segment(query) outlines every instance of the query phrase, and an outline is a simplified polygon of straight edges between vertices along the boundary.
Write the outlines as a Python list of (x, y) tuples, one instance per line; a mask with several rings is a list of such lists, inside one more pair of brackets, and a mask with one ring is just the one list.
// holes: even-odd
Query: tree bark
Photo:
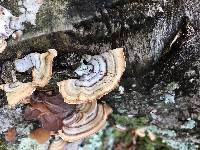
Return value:
[[(155, 125), (163, 130), (167, 129), (175, 131), (178, 135), (173, 139), (196, 144), (200, 143), (199, 135), (200, 105), (200, 81), (199, 77), (200, 71), (200, 2), (197, 0), (179, 0), (157, 1), (151, 0), (147, 1), (137, 0), (121, 0), (117, 1), (111, 0), (67, 0), (69, 1), (59, 0), (53, 1), (47, 0), (37, 15), (37, 21), (35, 27), (28, 25), (22, 38), (18, 41), (8, 40), (9, 44), (5, 52), (0, 55), (0, 60), (2, 65), (5, 61), (12, 61), (31, 52), (41, 52), (45, 51), (49, 48), (55, 48), (59, 53), (53, 69), (56, 71), (62, 70), (61, 62), (69, 61), (68, 66), (68, 72), (73, 72), (82, 54), (97, 54), (119, 47), (124, 47), (126, 55), (126, 70), (120, 84), (124, 89), (124, 93), (116, 90), (101, 99), (107, 102), (113, 109), (115, 114), (135, 117), (146, 116), (149, 120), (149, 125)], [(191, 129), (183, 127), (188, 120), (195, 120), (195, 127)], [(5, 1), (1, 4), (16, 13), (17, 5), (13, 8), (11, 3)], [(67, 59), (71, 53), (77, 53), (76, 57), (71, 59)], [(66, 55), (66, 59), (59, 59), (62, 55)], [(76, 64), (70, 68), (71, 63)], [(169, 138), (162, 134), (165, 139)]]

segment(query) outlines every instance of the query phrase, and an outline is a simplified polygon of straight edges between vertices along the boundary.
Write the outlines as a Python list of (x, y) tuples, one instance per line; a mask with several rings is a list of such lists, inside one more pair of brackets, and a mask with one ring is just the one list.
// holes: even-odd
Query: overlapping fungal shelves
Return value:
[[(43, 128), (47, 130), (57, 132), (57, 135), (62, 138), (63, 141), (71, 142), (83, 139), (97, 132), (104, 127), (108, 116), (113, 110), (108, 105), (101, 103), (97, 103), (97, 99), (101, 97), (117, 87), (121, 77), (125, 69), (125, 60), (123, 48), (116, 48), (118, 49), (111, 50), (100, 55), (90, 56), (86, 54), (81, 66), (74, 71), (81, 77), (78, 79), (71, 79), (62, 81), (58, 84), (59, 88), (60, 94), (53, 96), (37, 95), (35, 102), (31, 101), (31, 96), (37, 87), (43, 87), (47, 85), (52, 75), (53, 58), (57, 56), (57, 51), (54, 49), (50, 49), (46, 52), (41, 54), (39, 53), (31, 53), (20, 59), (16, 59), (14, 62), (15, 71), (21, 72), (25, 72), (30, 69), (32, 69), (33, 82), (24, 83), (13, 81), (14, 82), (1, 85), (0, 86), (6, 93), (9, 105), (14, 105), (21, 102), (29, 96), (31, 107), (27, 107), (25, 114), (25, 118), (28, 120), (39, 120), (41, 123)], [(68, 105), (70, 104), (78, 104), (76, 105)]]
[(118, 86), (118, 83), (125, 69), (126, 64), (125, 59), (123, 48), (117, 48), (101, 54), (102, 55), (89, 56), (85, 56), (85, 60), (86, 62), (83, 61), (82, 65), (74, 71), (80, 76), (80, 79), (71, 79), (62, 81), (58, 83), (60, 93), (61, 93), (64, 98), (66, 103), (73, 104), (77, 104), (90, 102), (100, 98), (104, 95), (108, 93)]
[(16, 71), (20, 72), (24, 72), (31, 68), (33, 68), (32, 73), (33, 79), (32, 84), (35, 86), (43, 87), (48, 83), (51, 78), (52, 74), (52, 65), (54, 57), (58, 56), (57, 55), (57, 51), (54, 49), (50, 49), (45, 53), (40, 54), (38, 53), (32, 53), (24, 57), (25, 58), (15, 60), (14, 64), (15, 64)]
[(70, 117), (64, 119), (63, 121), (63, 125), (62, 130), (59, 131), (59, 136), (65, 141), (71, 142), (86, 138), (87, 137), (95, 133), (101, 129), (105, 124), (108, 116), (112, 111), (112, 110), (108, 105), (104, 104), (97, 104), (96, 100), (91, 103), (81, 104), (80, 103), (77, 107), (77, 113), (72, 114)]
[(26, 83), (18, 82), (16, 81), (12, 83), (8, 83), (0, 85), (0, 89), (4, 90), (6, 93), (8, 104), (13, 106), (22, 101), (27, 97), (31, 95), (35, 91), (36, 87), (43, 87), (48, 84), (49, 80), (51, 79), (52, 73), (52, 68), (53, 58), (57, 56), (57, 51), (54, 49), (50, 49), (45, 53), (40, 54), (38, 53), (32, 53), (24, 57), (25, 58), (15, 60), (14, 64), (15, 66), (16, 71), (20, 72), (24, 72), (31, 68), (33, 68), (32, 74), (33, 78), (33, 81), (31, 82)]

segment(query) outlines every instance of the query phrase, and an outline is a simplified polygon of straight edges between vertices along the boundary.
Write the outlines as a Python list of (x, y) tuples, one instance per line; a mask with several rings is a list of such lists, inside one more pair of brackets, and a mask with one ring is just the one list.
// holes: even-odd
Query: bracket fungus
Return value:
[(82, 143), (82, 140), (70, 143), (66, 141), (63, 141), (60, 137), (59, 140), (56, 136), (55, 138), (50, 145), (49, 144), (48, 150), (78, 150), (80, 147)]
[(16, 104), (21, 102), (31, 95), (35, 90), (35, 87), (31, 85), (33, 84), (30, 82), (26, 83), (18, 82), (14, 82), (16, 83), (11, 83), (0, 85), (0, 89), (4, 90), (6, 93), (8, 104), (12, 106), (16, 105)]
[(54, 57), (58, 56), (57, 55), (57, 51), (54, 49), (50, 49), (45, 53), (40, 54), (38, 53), (33, 53), (29, 54), (26, 56), (24, 58), (15, 60), (14, 64), (15, 64), (16, 71), (20, 72), (24, 72), (33, 67), (34, 67), (32, 71), (33, 80), (32, 82), (34, 86), (44, 87), (48, 83), (51, 78), (52, 74), (52, 65)]
[(70, 142), (79, 140), (91, 135), (95, 133), (101, 129), (105, 124), (108, 116), (112, 111), (112, 110), (108, 105), (104, 104), (97, 104), (97, 101), (93, 101), (92, 103), (81, 104), (77, 105), (70, 105), (66, 103), (65, 103), (63, 98), (60, 94), (52, 95), (43, 94), (39, 94), (31, 97), (30, 102), (31, 106), (26, 108), (25, 113), (25, 119), (28, 120), (39, 120), (43, 128), (50, 131), (54, 131), (57, 132), (58, 130), (58, 135), (64, 140)]
[(80, 79), (71, 79), (62, 81), (58, 83), (60, 93), (62, 94), (64, 98), (66, 103), (73, 104), (77, 104), (90, 102), (100, 98), (104, 95), (105, 95), (111, 91), (117, 86), (120, 79), (123, 74), (126, 65), (124, 53), (123, 48), (117, 48), (101, 54), (101, 55), (90, 56), (86, 56), (85, 61), (86, 59), (86, 64), (82, 63), (83, 64), (74, 71), (80, 76)]
[(14, 64), (15, 66), (15, 70), (17, 70), (19, 72), (24, 72), (33, 67), (34, 67), (32, 73), (33, 77), (33, 81), (31, 82), (25, 83), (14, 81), (11, 83), (0, 85), (0, 89), (4, 90), (6, 92), (7, 100), (9, 105), (13, 106), (22, 101), (27, 97), (32, 95), (32, 94), (36, 89), (37, 86), (42, 87), (43, 87), (48, 83), (51, 78), (52, 74), (52, 67), (53, 59), (56, 55), (57, 57), (57, 51), (54, 49), (49, 49), (48, 52), (40, 54), (38, 53), (32, 53), (28, 55), (21, 59), (15, 60)]
[(54, 49), (49, 49), (48, 52), (44, 53), (40, 55), (40, 65), (39, 69), (35, 68), (34, 68), (32, 73), (33, 79), (33, 84), (38, 86), (43, 87), (47, 84), (48, 84), (48, 83), (51, 78), (52, 74), (52, 70), (53, 58), (57, 56), (57, 51)]
[(67, 143), (68, 142), (61, 140), (63, 139), (57, 139), (59, 140), (54, 140), (50, 145), (48, 149), (49, 150), (64, 150)]
[(64, 119), (63, 121), (63, 125), (62, 130), (58, 131), (59, 132), (59, 136), (65, 141), (71, 142), (79, 140), (87, 137), (95, 133), (101, 129), (105, 125), (107, 118), (107, 117), (112, 111), (112, 110), (108, 105), (104, 104), (97, 104), (96, 100), (91, 103), (81, 104), (80, 103), (77, 107), (77, 112), (72, 115), (69, 117)]

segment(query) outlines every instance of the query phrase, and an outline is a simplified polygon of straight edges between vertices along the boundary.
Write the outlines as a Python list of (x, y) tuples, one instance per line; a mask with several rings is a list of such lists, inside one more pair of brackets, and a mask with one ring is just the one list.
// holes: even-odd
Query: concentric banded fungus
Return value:
[(16, 71), (20, 72), (24, 72), (28, 70), (33, 67), (36, 67), (34, 68), (39, 69), (40, 67), (40, 55), (42, 54), (36, 53), (32, 53), (27, 55), (24, 57), (25, 58), (15, 60), (15, 67)]
[(70, 143), (62, 140), (63, 139), (56, 139), (49, 145), (48, 150), (78, 150), (79, 149), (82, 142), (82, 140)]
[(71, 79), (62, 81), (58, 83), (60, 92), (63, 96), (65, 100), (66, 103), (72, 104), (76, 104), (89, 102), (100, 98), (104, 95), (108, 93), (116, 87), (125, 69), (125, 59), (124, 55), (123, 48), (116, 48), (118, 49), (111, 50), (100, 55), (90, 56), (86, 57), (87, 64), (83, 63), (80, 67), (75, 70), (76, 73), (81, 76), (80, 79)]
[(52, 73), (52, 68), (53, 58), (57, 56), (57, 51), (54, 49), (49, 49), (48, 52), (41, 54), (40, 59), (40, 67), (39, 69), (35, 68), (34, 67), (32, 75), (33, 77), (33, 84), (38, 86), (43, 87), (47, 84), (48, 84), (49, 80), (51, 79)]
[(61, 140), (63, 139), (57, 139), (59, 140), (54, 140), (49, 147), (48, 150), (64, 150), (67, 143), (68, 142)]
[(15, 67), (18, 72), (24, 72), (33, 67), (34, 67), (32, 72), (33, 80), (32, 82), (34, 86), (44, 87), (48, 83), (51, 78), (52, 74), (52, 68), (53, 58), (57, 56), (57, 51), (54, 49), (49, 49), (48, 52), (40, 54), (38, 53), (32, 53), (28, 55), (21, 59), (15, 60)]
[(22, 101), (29, 96), (35, 91), (35, 88), (33, 87), (31, 82), (27, 83), (15, 82), (15, 83), (0, 85), (0, 89), (4, 90), (6, 92), (7, 100), (9, 105), (13, 106)]
[(63, 126), (62, 130), (59, 131), (59, 135), (62, 139), (66, 141), (71, 142), (82, 139), (91, 135), (97, 132), (98, 131), (105, 125), (107, 117), (112, 111), (112, 109), (108, 106), (105, 104), (97, 104), (97, 102), (95, 101), (91, 102), (93, 103), (82, 104), (81, 103), (77, 109), (77, 113), (75, 113), (70, 117), (64, 119), (63, 122), (64, 126)]

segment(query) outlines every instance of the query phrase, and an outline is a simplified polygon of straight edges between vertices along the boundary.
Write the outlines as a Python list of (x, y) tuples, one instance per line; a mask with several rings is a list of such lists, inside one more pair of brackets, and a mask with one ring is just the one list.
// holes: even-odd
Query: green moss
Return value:
[(131, 131), (129, 132), (124, 132), (114, 129), (113, 132), (115, 140), (115, 144), (116, 143), (120, 142), (125, 144), (127, 146), (132, 142), (132, 138)]
[[(106, 129), (106, 131), (112, 131), (108, 133), (110, 134), (105, 134), (105, 135), (102, 140), (103, 142), (103, 146), (100, 148), (103, 150), (110, 150), (114, 148), (117, 144), (119, 144), (123, 145), (123, 147), (128, 149), (131, 145), (131, 147), (136, 147), (137, 150), (161, 150), (159, 149), (165, 150), (169, 150), (173, 149), (171, 148), (165, 143), (164, 143), (162, 139), (158, 137), (154, 141), (150, 140), (148, 136), (143, 137), (145, 138), (139, 137), (138, 137), (136, 141), (136, 145), (133, 144), (133, 140), (134, 136), (132, 134), (132, 130), (122, 131), (119, 130), (114, 128), (109, 128), (111, 129)], [(108, 141), (111, 139), (113, 139), (113, 142), (110, 144)]]
[(0, 150), (7, 150), (6, 146), (4, 142), (0, 140)]
[(139, 137), (137, 140), (137, 150), (162, 150), (160, 149), (165, 150), (170, 150), (173, 149), (166, 145), (166, 142), (165, 144), (161, 138), (157, 138), (157, 139), (153, 141), (151, 140), (146, 136), (147, 137), (141, 138)]
[(86, 139), (85, 142), (84, 146), (81, 148), (79, 148), (79, 150), (83, 150), (87, 149), (92, 150), (103, 150), (103, 140), (102, 140), (104, 135), (104, 131), (105, 133), (107, 128), (106, 125), (104, 128), (99, 131), (95, 134)]
[(117, 124), (118, 124), (128, 127), (132, 128), (136, 128), (141, 127), (147, 125), (147, 124), (149, 121), (150, 120), (146, 117), (129, 117), (121, 115), (114, 114), (110, 115), (113, 117), (116, 123)]
[(51, 32), (53, 24), (58, 24), (59, 26), (58, 22), (60, 22), (62, 25), (63, 23), (65, 11), (67, 10), (67, 7), (68, 1), (64, 0), (55, 0), (53, 1), (46, 1), (41, 7), (38, 13), (37, 12), (36, 23), (38, 25), (34, 26), (29, 26), (29, 28), (26, 28), (25, 34), (27, 32), (33, 31), (31, 32), (37, 31), (41, 31), (50, 30)]

